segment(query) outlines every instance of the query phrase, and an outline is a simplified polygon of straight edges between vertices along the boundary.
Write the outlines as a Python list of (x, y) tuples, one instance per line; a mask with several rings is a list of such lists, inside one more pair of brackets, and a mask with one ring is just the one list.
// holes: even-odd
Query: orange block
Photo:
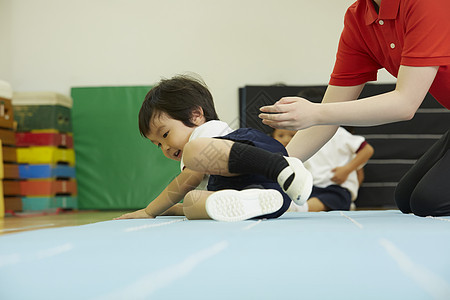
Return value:
[(27, 196), (51, 196), (63, 194), (70, 195), (76, 195), (77, 191), (76, 180), (29, 180), (27, 181), (20, 181), (20, 191), (22, 195)]

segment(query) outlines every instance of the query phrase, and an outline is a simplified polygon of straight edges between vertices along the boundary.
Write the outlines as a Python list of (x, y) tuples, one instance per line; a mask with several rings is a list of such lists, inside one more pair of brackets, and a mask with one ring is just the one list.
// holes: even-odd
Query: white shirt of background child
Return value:
[[(313, 179), (313, 183), (315, 186), (324, 188), (330, 185), (335, 185), (336, 183), (330, 180), (334, 174), (331, 170), (336, 167), (343, 166), (352, 160), (356, 156), (356, 152), (365, 140), (362, 136), (353, 135), (343, 128), (339, 127), (336, 133), (320, 150), (304, 163), (305, 167), (312, 173)], [(341, 186), (349, 190), (353, 202), (356, 199), (359, 187), (356, 170), (349, 174), (348, 178)]]

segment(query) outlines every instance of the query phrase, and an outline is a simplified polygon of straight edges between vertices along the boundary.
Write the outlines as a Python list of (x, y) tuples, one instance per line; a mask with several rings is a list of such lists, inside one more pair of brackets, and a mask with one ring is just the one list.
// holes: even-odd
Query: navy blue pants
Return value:
[(319, 199), (323, 204), (331, 210), (349, 210), (352, 202), (350, 193), (347, 189), (342, 187), (338, 185), (331, 185), (324, 188), (313, 186), (312, 192), (309, 198), (315, 197)]
[[(284, 201), (282, 207), (277, 211), (273, 213), (257, 217), (258, 219), (265, 218), (276, 218), (282, 215), (289, 208), (291, 201), (287, 194), (285, 194), (277, 182), (270, 180), (263, 175), (255, 174), (247, 174), (243, 175), (228, 177), (216, 175), (210, 175), (207, 188), (210, 191), (217, 191), (227, 189), (241, 190), (253, 188), (270, 189), (278, 190), (283, 196)], [(247, 144), (253, 146), (275, 153), (281, 153), (284, 157), (288, 155), (284, 146), (276, 140), (258, 130), (250, 128), (240, 128), (227, 135), (216, 138), (224, 139)]]

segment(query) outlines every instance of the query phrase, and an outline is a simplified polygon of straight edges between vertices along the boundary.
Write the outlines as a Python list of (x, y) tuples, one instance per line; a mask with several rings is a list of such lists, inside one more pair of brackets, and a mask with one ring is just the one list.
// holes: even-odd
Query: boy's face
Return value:
[(151, 121), (151, 131), (146, 137), (161, 149), (166, 157), (177, 161), (181, 161), (182, 154), (184, 147), (189, 140), (189, 138), (195, 127), (189, 127), (185, 125), (181, 121), (173, 119), (165, 113), (162, 113)]
[(275, 129), (272, 135), (273, 135), (273, 138), (277, 140), (286, 147), (289, 142), (295, 134), (296, 132), (297, 131), (282, 129)]

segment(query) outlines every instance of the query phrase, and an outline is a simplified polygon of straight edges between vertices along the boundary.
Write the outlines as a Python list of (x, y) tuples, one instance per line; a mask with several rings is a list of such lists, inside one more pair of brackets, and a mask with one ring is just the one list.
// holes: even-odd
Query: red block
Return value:
[(67, 134), (63, 133), (41, 133), (21, 132), (17, 132), (16, 135), (16, 146), (20, 147), (39, 146), (53, 146), (60, 147), (73, 148), (73, 139), (72, 135)]

